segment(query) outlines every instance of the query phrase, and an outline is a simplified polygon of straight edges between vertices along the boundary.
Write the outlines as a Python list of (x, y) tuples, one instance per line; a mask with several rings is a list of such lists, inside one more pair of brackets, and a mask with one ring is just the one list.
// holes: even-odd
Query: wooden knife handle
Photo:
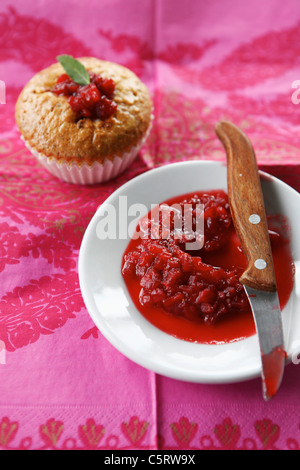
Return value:
[(240, 279), (241, 283), (249, 287), (260, 290), (274, 292), (277, 288), (266, 216), (260, 180), (254, 150), (248, 138), (238, 127), (227, 121), (221, 121), (216, 126), (215, 130), (226, 151), (228, 171), (227, 170), (228, 195), (233, 222), (241, 243), (243, 251), (247, 260), (247, 267)]

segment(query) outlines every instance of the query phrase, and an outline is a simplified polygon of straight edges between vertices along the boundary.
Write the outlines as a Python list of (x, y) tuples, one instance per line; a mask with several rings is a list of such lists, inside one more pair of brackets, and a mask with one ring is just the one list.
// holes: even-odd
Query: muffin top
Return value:
[(106, 158), (112, 159), (116, 155), (120, 156), (137, 144), (146, 133), (150, 125), (151, 120), (152, 104), (148, 89), (132, 71), (118, 64), (93, 58), (80, 58), (79, 60), (88, 71), (114, 81), (115, 87), (113, 99), (117, 106), (115, 113), (106, 120), (81, 118), (74, 112), (65, 96), (57, 96), (52, 90), (59, 76), (65, 73), (61, 63), (56, 63), (38, 73), (29, 81), (20, 94), (16, 106), (16, 121), (20, 131), (25, 140), (32, 148), (49, 157), (53, 157), (58, 160), (77, 161), (84, 161), (90, 163), (96, 160), (101, 162)]

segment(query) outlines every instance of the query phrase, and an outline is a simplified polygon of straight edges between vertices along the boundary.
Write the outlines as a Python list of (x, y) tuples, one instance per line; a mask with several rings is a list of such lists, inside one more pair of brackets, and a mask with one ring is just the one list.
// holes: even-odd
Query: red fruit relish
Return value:
[(79, 119), (84, 118), (106, 120), (116, 112), (117, 104), (113, 101), (113, 97), (115, 88), (115, 82), (111, 79), (106, 79), (93, 73), (89, 73), (90, 77), (90, 83), (87, 85), (80, 85), (74, 82), (68, 75), (64, 73), (58, 77), (56, 84), (51, 91), (57, 95), (67, 97), (72, 110), (76, 113)]
[[(239, 240), (232, 223), (227, 196), (223, 191), (210, 191), (175, 198), (167, 202), (167, 205), (204, 204), (204, 243), (202, 249), (196, 252), (186, 250), (185, 240), (174, 236), (172, 229), (172, 217), (170, 221), (170, 230), (168, 238), (133, 237), (128, 246), (123, 258), (122, 275), (132, 299), (138, 310), (154, 325), (165, 332), (184, 340), (203, 343), (221, 343), (235, 341), (253, 335), (256, 330), (250, 306), (243, 287), (239, 281), (240, 276), (246, 267), (246, 259), (242, 251)], [(270, 232), (273, 255), (281, 308), (285, 306), (293, 287), (293, 264), (287, 241), (276, 232)], [(140, 227), (148, 227), (143, 218), (136, 229), (140, 234)], [(156, 234), (164, 233), (164, 227), (160, 227)], [(147, 217), (150, 222), (151, 212)], [(164, 218), (163, 214), (160, 221)]]

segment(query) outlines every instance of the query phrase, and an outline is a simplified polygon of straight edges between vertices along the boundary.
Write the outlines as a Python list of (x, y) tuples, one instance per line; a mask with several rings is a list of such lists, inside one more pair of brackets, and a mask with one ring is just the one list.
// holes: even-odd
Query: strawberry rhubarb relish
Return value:
[[(255, 334), (255, 327), (249, 303), (239, 278), (246, 266), (246, 261), (232, 223), (227, 196), (222, 190), (185, 195), (168, 201), (158, 206), (160, 216), (153, 219), (153, 211), (140, 221), (136, 229), (136, 235), (131, 240), (123, 257), (122, 274), (132, 299), (140, 312), (153, 324), (162, 330), (181, 339), (195, 342), (210, 343), (230, 342)], [(278, 232), (270, 231), (270, 234), (281, 307), (287, 302), (293, 286), (293, 265), (286, 240)], [(191, 234), (183, 230), (179, 233), (176, 221), (176, 210), (182, 208), (181, 215), (187, 206), (192, 212), (192, 232), (196, 241), (196, 219), (199, 214), (203, 217), (202, 234), (202, 242), (199, 249), (190, 250)], [(175, 205), (175, 211), (169, 209)], [(197, 207), (201, 207), (201, 211), (197, 212)]]

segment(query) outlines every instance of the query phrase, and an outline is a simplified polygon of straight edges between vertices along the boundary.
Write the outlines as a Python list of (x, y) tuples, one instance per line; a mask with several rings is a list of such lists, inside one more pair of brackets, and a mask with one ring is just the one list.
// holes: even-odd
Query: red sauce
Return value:
[(115, 82), (111, 79), (106, 79), (94, 73), (89, 73), (90, 77), (90, 83), (87, 85), (80, 85), (76, 83), (66, 74), (59, 76), (55, 85), (51, 91), (57, 95), (67, 97), (69, 103), (72, 109), (77, 114), (78, 119), (85, 118), (106, 120), (114, 114), (118, 105), (113, 101), (113, 97), (115, 88)]
[[(136, 234), (143, 232), (144, 237), (133, 237), (124, 254), (122, 268), (123, 277), (131, 297), (136, 307), (148, 321), (166, 333), (187, 341), (212, 344), (233, 342), (255, 334), (255, 326), (248, 300), (243, 287), (238, 279), (246, 267), (246, 260), (231, 220), (227, 196), (222, 190), (203, 193), (189, 194), (166, 201), (167, 206), (189, 204), (192, 212), (192, 229), (195, 230), (196, 206), (203, 203), (204, 232), (203, 247), (197, 251), (187, 251), (186, 232), (179, 234), (174, 230), (176, 215), (172, 212), (166, 211), (169, 221), (167, 237), (164, 222), (165, 211), (160, 204), (161, 211), (159, 219), (153, 224), (153, 212), (141, 220), (137, 227)], [(287, 302), (293, 287), (293, 264), (287, 240), (274, 229), (270, 234), (281, 309)], [(149, 231), (151, 216), (152, 220), (151, 231)]]

